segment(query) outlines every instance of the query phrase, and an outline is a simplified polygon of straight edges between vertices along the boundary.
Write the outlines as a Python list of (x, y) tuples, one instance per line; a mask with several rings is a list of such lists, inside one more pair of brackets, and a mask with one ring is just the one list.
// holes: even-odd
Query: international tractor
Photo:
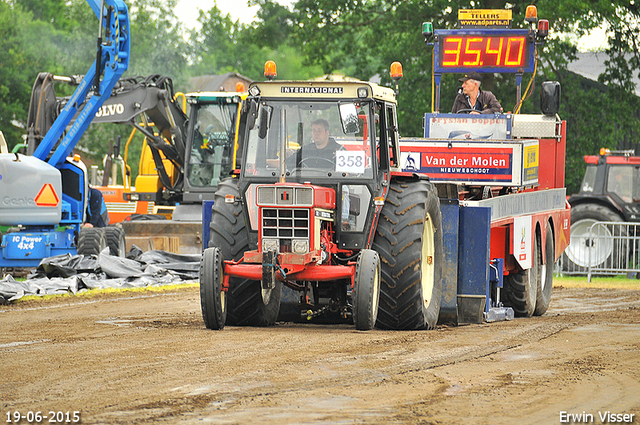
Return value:
[[(441, 272), (443, 252), (440, 209), (436, 190), (425, 175), (401, 172), (395, 95), (393, 90), (366, 82), (271, 82), (251, 84), (245, 105), (248, 115), (239, 177), (222, 181), (216, 193), (211, 216), (209, 248), (204, 250), (201, 263), (201, 298), (204, 321), (208, 328), (221, 330), (226, 324), (269, 325), (275, 323), (279, 312), (283, 285), (300, 293), (300, 311), (309, 318), (331, 314), (352, 319), (357, 329), (367, 330), (377, 326), (394, 329), (433, 328), (437, 322), (441, 296)], [(313, 153), (312, 128), (326, 127), (335, 153)], [(273, 63), (267, 62), (267, 75), (271, 75)]]
[[(424, 138), (399, 138), (394, 90), (367, 82), (305, 81), (268, 81), (250, 86), (246, 105), (247, 121), (241, 165), (237, 178), (222, 181), (211, 210), (209, 247), (203, 251), (200, 268), (201, 311), (207, 328), (220, 330), (226, 325), (273, 325), (284, 305), (291, 311), (290, 301), (281, 296), (295, 290), (299, 317), (313, 322), (333, 317), (352, 321), (357, 329), (431, 329), (438, 323), (476, 323), (545, 314), (550, 302), (554, 262), (569, 242), (570, 212), (564, 189), (565, 124), (557, 115), (560, 85), (545, 83), (542, 94), (544, 108), (543, 115), (497, 114), (452, 114), (439, 112), (439, 87), (442, 73), (515, 72), (518, 84), (517, 103), (521, 103), (520, 86), (523, 72), (534, 72), (537, 45), (544, 40), (549, 22), (537, 20), (534, 7), (528, 13), (529, 29), (510, 29), (510, 16), (498, 11), (500, 28), (480, 28), (487, 20), (462, 19), (459, 30), (433, 31), (430, 23), (422, 27), (427, 42), (434, 47), (434, 109), (426, 115)], [(397, 81), (402, 77), (402, 65), (393, 63), (390, 75)], [(275, 77), (274, 63), (266, 63), (266, 78)], [(323, 139), (321, 126), (329, 131), (329, 142)]]

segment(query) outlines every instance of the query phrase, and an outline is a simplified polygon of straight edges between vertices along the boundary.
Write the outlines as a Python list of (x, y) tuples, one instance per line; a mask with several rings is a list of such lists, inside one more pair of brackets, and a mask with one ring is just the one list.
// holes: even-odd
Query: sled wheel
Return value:
[(534, 239), (532, 266), (527, 270), (515, 271), (504, 277), (504, 305), (513, 308), (516, 317), (532, 317), (535, 308), (536, 302), (537, 281), (540, 270), (540, 262), (539, 255), (540, 253), (537, 235)]
[[(536, 306), (533, 314), (536, 316), (541, 316), (546, 312), (549, 306), (552, 292), (554, 259), (555, 255), (555, 244), (554, 237), (551, 225), (548, 223), (546, 228), (544, 263), (540, 265), (539, 274), (537, 281), (537, 285)], [(540, 253), (539, 257), (542, 258), (542, 254)]]

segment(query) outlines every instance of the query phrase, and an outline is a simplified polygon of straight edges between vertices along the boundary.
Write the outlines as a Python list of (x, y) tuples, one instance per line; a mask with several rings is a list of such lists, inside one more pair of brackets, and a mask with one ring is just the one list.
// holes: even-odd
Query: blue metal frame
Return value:
[(458, 267), (457, 283), (458, 303), (458, 323), (481, 323), (484, 319), (484, 313), (489, 300), (487, 296), (487, 288), (489, 281), (489, 268), (491, 208), (461, 206), (459, 213), (459, 230), (458, 263), (464, 267)]
[(202, 207), (202, 251), (209, 247), (208, 246), (210, 238), (210, 225), (212, 218), (212, 209), (214, 204), (214, 200), (203, 200)]

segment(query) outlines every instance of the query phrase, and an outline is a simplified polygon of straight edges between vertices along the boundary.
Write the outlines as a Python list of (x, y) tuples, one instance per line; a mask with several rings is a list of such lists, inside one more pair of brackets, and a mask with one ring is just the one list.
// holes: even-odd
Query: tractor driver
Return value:
[(503, 110), (495, 95), (488, 91), (483, 91), (479, 88), (483, 77), (477, 72), (472, 72), (459, 79), (459, 82), (462, 83), (462, 87), (458, 89), (458, 93), (454, 101), (451, 113), (489, 114), (497, 113), (501, 113)]
[(336, 142), (334, 138), (329, 137), (329, 122), (321, 118), (312, 122), (311, 126), (313, 143), (309, 143), (303, 146), (299, 152), (292, 155), (289, 159), (296, 160), (298, 167), (321, 168), (335, 168), (336, 158), (335, 152), (339, 150), (346, 150), (343, 146)]

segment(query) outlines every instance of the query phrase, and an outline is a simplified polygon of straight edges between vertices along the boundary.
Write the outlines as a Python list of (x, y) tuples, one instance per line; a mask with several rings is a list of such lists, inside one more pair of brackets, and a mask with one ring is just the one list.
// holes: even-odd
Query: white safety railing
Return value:
[(569, 245), (556, 264), (556, 273), (563, 275), (587, 275), (589, 283), (593, 275), (614, 275), (625, 274), (631, 276), (640, 272), (640, 223), (612, 222), (595, 222), (578, 235), (573, 234)]

